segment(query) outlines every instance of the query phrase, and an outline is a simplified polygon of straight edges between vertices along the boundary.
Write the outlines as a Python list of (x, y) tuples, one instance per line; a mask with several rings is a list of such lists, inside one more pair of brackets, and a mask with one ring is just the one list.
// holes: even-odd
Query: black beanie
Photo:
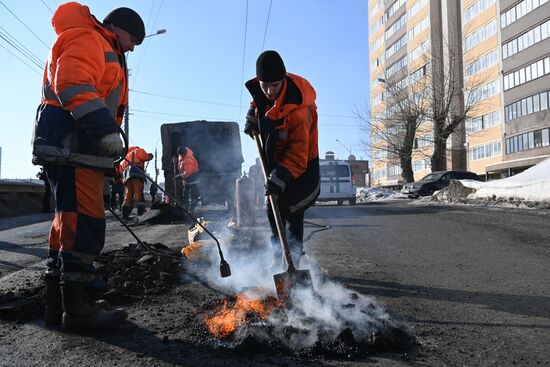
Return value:
[(284, 63), (280, 55), (275, 51), (269, 50), (263, 52), (258, 58), (256, 64), (256, 74), (259, 80), (263, 82), (276, 82), (285, 79), (286, 75), (286, 71)]
[(109, 13), (105, 18), (103, 22), (112, 24), (126, 31), (139, 40), (137, 44), (141, 44), (145, 36), (145, 27), (143, 21), (137, 12), (129, 8), (123, 7), (114, 10)]
[(185, 156), (187, 152), (187, 148), (183, 146), (179, 146), (177, 149), (177, 153), (180, 155)]

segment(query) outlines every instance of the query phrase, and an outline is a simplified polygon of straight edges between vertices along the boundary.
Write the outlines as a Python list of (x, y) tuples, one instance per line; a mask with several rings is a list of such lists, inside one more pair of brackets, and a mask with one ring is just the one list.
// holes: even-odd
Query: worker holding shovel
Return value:
[[(288, 245), (294, 266), (298, 269), (303, 246), (304, 212), (315, 202), (320, 190), (320, 178), (319, 169), (317, 115), (315, 100), (316, 92), (307, 80), (297, 75), (287, 73), (282, 59), (276, 51), (265, 51), (258, 58), (256, 64), (256, 77), (245, 84), (253, 99), (247, 115), (244, 133), (256, 139), (267, 176), (265, 194), (271, 198), (275, 198), (284, 227), (288, 226)], [(272, 232), (272, 244), (274, 255), (273, 270), (282, 269), (282, 255), (276, 220), (277, 210), (273, 210), (273, 206), (268, 200), (267, 213)]]
[(198, 171), (199, 173), (199, 166), (193, 152), (189, 147), (179, 146), (177, 150), (178, 156), (178, 177), (181, 177), (183, 188), (183, 196), (182, 205), (190, 214), (194, 215), (194, 211), (200, 199), (199, 182)]

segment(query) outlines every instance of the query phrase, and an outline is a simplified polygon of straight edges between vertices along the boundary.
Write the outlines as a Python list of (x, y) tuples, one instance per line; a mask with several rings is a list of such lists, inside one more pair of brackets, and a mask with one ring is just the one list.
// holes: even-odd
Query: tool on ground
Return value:
[(176, 205), (189, 217), (207, 233), (216, 242), (220, 258), (220, 271), (221, 277), (229, 277), (231, 274), (231, 270), (229, 264), (225, 261), (219, 240), (204, 226), (200, 222), (197, 218), (190, 214), (190, 212), (177, 202), (173, 196), (169, 194), (161, 187), (142, 169), (134, 164), (123, 156), (122, 159), (139, 171), (143, 176), (150, 181), (151, 185), (153, 185), (172, 201)]
[(105, 206), (111, 213), (129, 232), (133, 236), (137, 242), (139, 246), (143, 247), (144, 249), (152, 255), (170, 257), (175, 259), (181, 261), (180, 257), (170, 253), (167, 253), (154, 249), (146, 243), (140, 240), (140, 239), (135, 233), (124, 221), (121, 217), (117, 215), (114, 211), (109, 205), (105, 204)]
[[(280, 300), (286, 301), (290, 297), (292, 289), (297, 286), (309, 288), (313, 289), (312, 279), (309, 270), (299, 270), (295, 268), (291, 255), (286, 234), (286, 230), (279, 209), (276, 195), (268, 195), (272, 211), (274, 216), (284, 258), (288, 266), (287, 271), (274, 275), (274, 280), (277, 293)], [(268, 170), (265, 154), (263, 150), (259, 135), (255, 133), (254, 138), (260, 158), (262, 166), (262, 171), (264, 175), (264, 179), (267, 184), (268, 175), (267, 168)]]

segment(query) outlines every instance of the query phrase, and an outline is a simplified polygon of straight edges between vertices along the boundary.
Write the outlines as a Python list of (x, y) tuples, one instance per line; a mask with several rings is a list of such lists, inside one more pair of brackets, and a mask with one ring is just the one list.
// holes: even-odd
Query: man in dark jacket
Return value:
[[(307, 80), (297, 75), (287, 73), (282, 59), (276, 51), (265, 51), (258, 57), (256, 65), (256, 77), (245, 84), (253, 99), (246, 118), (245, 133), (251, 136), (259, 133), (267, 162), (268, 179), (265, 188), (265, 195), (275, 195), (283, 220), (288, 226), (290, 251), (294, 264), (298, 269), (303, 245), (303, 223), (305, 210), (315, 202), (320, 190), (320, 177), (319, 170), (317, 116), (315, 100), (316, 92)], [(281, 262), (282, 254), (274, 217), (270, 205), (268, 205), (267, 212), (272, 231), (272, 242), (276, 268)]]
[(124, 309), (113, 310), (97, 300), (95, 296), (107, 286), (97, 277), (93, 263), (104, 246), (106, 225), (103, 198), (104, 173), (113, 171), (113, 161), (124, 153), (123, 143), (118, 132), (127, 103), (128, 88), (126, 63), (124, 53), (131, 50), (145, 38), (144, 22), (136, 12), (128, 8), (114, 9), (100, 24), (87, 7), (72, 1), (57, 7), (52, 19), (52, 24), (58, 36), (51, 50), (44, 72), (41, 103), (37, 111), (33, 143), (33, 163), (44, 165), (55, 196), (55, 215), (50, 232), (46, 277), (46, 301), (45, 322), (50, 325), (61, 325), (65, 329), (79, 331), (111, 328), (127, 318)]

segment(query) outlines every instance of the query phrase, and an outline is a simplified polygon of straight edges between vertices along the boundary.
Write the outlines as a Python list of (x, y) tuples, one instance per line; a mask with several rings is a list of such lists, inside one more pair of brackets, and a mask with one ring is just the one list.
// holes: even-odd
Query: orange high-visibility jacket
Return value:
[(127, 103), (128, 95), (125, 58), (115, 34), (106, 28), (91, 15), (88, 7), (74, 2), (70, 2), (59, 6), (52, 18), (52, 24), (58, 36), (51, 50), (44, 72), (41, 104), (37, 112), (33, 145), (33, 163), (38, 164), (65, 164), (106, 169), (113, 169), (113, 158), (100, 155), (98, 148), (98, 142), (102, 137), (118, 131)]
[(150, 161), (153, 157), (153, 155), (149, 153), (144, 149), (137, 146), (132, 146), (128, 148), (128, 152), (125, 158), (129, 161), (132, 162), (133, 166), (131, 165), (125, 160), (121, 161), (121, 165), (123, 172), (123, 181), (126, 182), (130, 178), (138, 178), (145, 179), (145, 176), (139, 170), (134, 167), (135, 166), (139, 167), (141, 170), (145, 170), (145, 162)]
[(268, 172), (275, 175), (285, 183), (285, 192), (288, 196), (292, 211), (311, 205), (318, 195), (320, 190), (319, 160), (318, 153), (318, 120), (315, 90), (307, 80), (295, 74), (288, 73), (277, 99), (273, 102), (269, 101), (262, 91), (257, 78), (247, 81), (246, 86), (253, 98), (252, 105), (258, 118), (260, 135), (267, 159)]
[[(199, 168), (198, 163), (191, 149), (187, 147), (185, 156), (178, 156), (178, 168), (179, 174), (183, 174), (182, 179), (187, 181), (189, 177), (198, 172)], [(187, 182), (190, 183), (192, 182)]]

